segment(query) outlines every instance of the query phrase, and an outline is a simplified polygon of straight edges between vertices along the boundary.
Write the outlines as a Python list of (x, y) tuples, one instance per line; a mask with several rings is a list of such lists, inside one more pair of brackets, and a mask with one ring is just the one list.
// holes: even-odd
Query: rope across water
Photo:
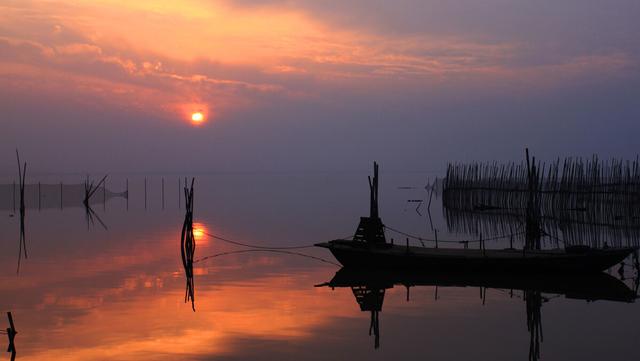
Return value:
[(330, 261), (323, 258), (305, 254), (304, 253), (294, 252), (284, 250), (272, 249), (250, 249), (246, 250), (240, 250), (225, 252), (218, 253), (213, 255), (203, 257), (198, 259), (193, 262), (198, 263), (209, 259), (227, 255), (239, 254), (255, 252), (268, 252), (275, 253), (292, 255), (299, 256), (311, 259), (341, 267), (341, 265), (335, 262)]
[(280, 250), (301, 249), (310, 248), (314, 247), (314, 244), (307, 245), (301, 246), (282, 246), (284, 247), (276, 246), (272, 247), (270, 246), (266, 246), (244, 243), (240, 242), (218, 236), (212, 234), (207, 232), (202, 232), (206, 235), (218, 240), (232, 244), (245, 247), (258, 249), (275, 250)]
[[(215, 235), (207, 232), (202, 232), (206, 235), (214, 239), (238, 246), (251, 248), (247, 250), (242, 250), (223, 252), (207, 256), (194, 260), (195, 263), (218, 257), (229, 255), (257, 252), (266, 252), (284, 254), (299, 256), (338, 266), (342, 265), (323, 258), (298, 252), (294, 252), (290, 250), (306, 249), (315, 247), (315, 243), (298, 246), (268, 246), (246, 243)], [(476, 242), (483, 242), (506, 238), (516, 236), (525, 232), (519, 232), (482, 239), (463, 241), (439, 240), (426, 238), (407, 233), (386, 225), (385, 224), (384, 229), (421, 241), (427, 241), (443, 243), (466, 244)], [(350, 240), (354, 237), (337, 238), (343, 240)]]
[[(237, 241), (215, 235), (207, 232), (202, 232), (209, 237), (231, 244), (249, 248), (248, 250), (242, 250), (223, 252), (208, 256), (207, 256), (194, 260), (194, 264), (209, 259), (227, 255), (239, 254), (255, 252), (266, 252), (283, 254), (294, 255), (316, 260), (322, 262), (338, 266), (342, 266), (341, 265), (323, 258), (298, 252), (293, 252), (289, 250), (314, 248), (316, 243), (300, 246), (268, 246), (252, 244)], [(346, 241), (352, 238), (350, 237), (338, 238)]]

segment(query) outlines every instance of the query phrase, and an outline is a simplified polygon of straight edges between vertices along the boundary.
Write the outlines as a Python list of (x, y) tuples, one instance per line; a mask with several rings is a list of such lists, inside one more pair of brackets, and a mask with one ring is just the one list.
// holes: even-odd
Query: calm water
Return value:
[[(12, 311), (18, 333), (16, 340), (19, 360), (184, 360), (243, 359), (264, 360), (303, 359), (370, 360), (374, 359), (489, 360), (528, 360), (530, 353), (530, 334), (527, 327), (527, 310), (522, 292), (487, 288), (484, 300), (478, 287), (412, 287), (409, 302), (403, 285), (387, 289), (379, 316), (380, 344), (376, 350), (374, 336), (369, 334), (371, 313), (362, 311), (350, 288), (313, 287), (332, 279), (339, 267), (302, 257), (259, 252), (221, 256), (195, 264), (196, 313), (184, 302), (185, 282), (180, 256), (179, 239), (184, 213), (179, 207), (177, 175), (165, 175), (165, 205), (161, 200), (161, 175), (148, 176), (147, 209), (144, 205), (143, 176), (110, 176), (108, 189), (122, 192), (129, 177), (130, 203), (118, 197), (92, 207), (107, 229), (97, 221), (88, 223), (83, 207), (27, 209), (26, 226), (28, 259), (22, 259), (20, 271), (17, 275), (19, 220), (9, 203), (0, 207), (0, 311)], [(309, 174), (262, 174), (197, 176), (195, 190), (196, 258), (244, 248), (221, 242), (207, 235), (212, 234), (249, 243), (276, 246), (306, 245), (353, 234), (359, 217), (368, 213), (367, 173)], [(588, 302), (545, 293), (540, 311), (543, 339), (540, 345), (541, 360), (636, 360), (639, 337), (640, 304), (608, 301)], [(408, 173), (382, 174), (381, 195), (381, 215), (386, 224), (418, 235), (433, 236), (428, 218), (415, 212), (416, 204), (407, 200), (429, 198), (422, 186), (436, 174)], [(466, 235), (448, 234), (439, 199), (434, 197), (431, 209), (433, 226), (443, 239), (461, 239)], [(82, 177), (30, 177), (29, 182), (82, 182)], [(310, 248), (299, 251), (334, 261), (327, 250)], [(2, 330), (7, 322), (3, 314), (0, 320)], [(399, 189), (410, 185), (416, 189)]]

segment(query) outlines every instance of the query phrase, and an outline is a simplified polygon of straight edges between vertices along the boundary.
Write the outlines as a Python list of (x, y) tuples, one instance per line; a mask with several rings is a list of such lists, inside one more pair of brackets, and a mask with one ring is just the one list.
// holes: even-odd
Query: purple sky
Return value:
[[(463, 1), (371, 0), (330, 2), (278, 0), (176, 1), (55, 1), (49, 2), (1, 0), (0, 9), (0, 170), (5, 174), (14, 172), (14, 149), (18, 147), (34, 172), (197, 171), (280, 171), (369, 169), (371, 159), (380, 161), (386, 170), (442, 170), (448, 161), (480, 159), (521, 159), (525, 145), (541, 158), (599, 153), (602, 157), (634, 157), (638, 153), (640, 68), (640, 3), (636, 1)], [(189, 120), (192, 112), (205, 112), (205, 123), (194, 126)]]

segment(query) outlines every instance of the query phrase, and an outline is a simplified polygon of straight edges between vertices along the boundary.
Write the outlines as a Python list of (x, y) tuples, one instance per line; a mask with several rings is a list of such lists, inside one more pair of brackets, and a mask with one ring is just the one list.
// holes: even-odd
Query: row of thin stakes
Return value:
[[(538, 170), (536, 184), (538, 192), (549, 195), (568, 194), (581, 195), (588, 199), (600, 194), (632, 196), (638, 197), (640, 190), (640, 160), (638, 156), (634, 161), (613, 159), (609, 161), (602, 161), (595, 155), (592, 159), (572, 158), (567, 158), (562, 161), (558, 158), (555, 162), (549, 164), (538, 162), (535, 166)], [(446, 176), (442, 182), (443, 191), (467, 190), (476, 190), (520, 193), (528, 191), (529, 179), (527, 164), (523, 162), (517, 163), (500, 164), (496, 162), (484, 163), (475, 162), (470, 164), (448, 164)]]
[(186, 278), (185, 303), (191, 301), (193, 311), (195, 311), (195, 290), (193, 268), (194, 259), (196, 244), (193, 229), (193, 195), (194, 177), (191, 181), (190, 187), (188, 189), (186, 178), (185, 181), (184, 191), (185, 201), (185, 217), (181, 233), (181, 255)]
[(552, 240), (561, 237), (568, 243), (575, 244), (589, 243), (593, 246), (601, 246), (606, 242), (620, 245), (623, 240), (632, 245), (640, 245), (640, 162), (638, 158), (633, 161), (612, 160), (602, 161), (595, 155), (592, 159), (570, 158), (549, 163), (535, 163), (534, 179), (529, 179), (530, 174), (526, 162), (505, 164), (491, 163), (449, 164), (446, 177), (443, 181), (443, 204), (449, 228), (455, 230), (475, 233), (496, 234), (512, 233), (521, 227), (521, 221), (530, 205), (532, 192), (543, 231)]
[[(13, 183), (13, 189), (10, 191), (13, 196), (13, 202), (9, 202), (15, 212), (16, 208), (16, 201), (27, 200), (27, 206), (40, 208), (51, 208), (59, 206), (62, 210), (64, 205), (69, 206), (76, 206), (74, 202), (78, 198), (76, 193), (80, 191), (82, 204), (87, 207), (91, 207), (90, 201), (98, 191), (102, 192), (102, 200), (105, 204), (108, 197), (121, 197), (126, 199), (128, 208), (129, 192), (129, 178), (125, 180), (125, 189), (121, 192), (114, 192), (107, 189), (106, 182), (108, 175), (106, 175), (102, 178), (97, 183), (90, 179), (88, 175), (84, 182), (80, 184), (46, 183), (39, 182), (30, 184), (25, 184), (23, 175), (21, 170), (18, 177), (22, 179), (17, 190), (15, 180)], [(165, 179), (163, 176), (160, 181), (161, 187), (161, 201), (162, 209), (165, 209)], [(147, 205), (148, 190), (150, 181), (145, 176), (144, 181), (144, 203), (146, 209)], [(183, 188), (181, 179), (178, 177), (178, 206), (181, 207)], [(53, 203), (54, 199), (59, 200), (59, 203)], [(63, 204), (63, 194), (65, 194), (65, 201)], [(5, 184), (0, 184), (1, 188)], [(17, 195), (20, 199), (15, 199)]]

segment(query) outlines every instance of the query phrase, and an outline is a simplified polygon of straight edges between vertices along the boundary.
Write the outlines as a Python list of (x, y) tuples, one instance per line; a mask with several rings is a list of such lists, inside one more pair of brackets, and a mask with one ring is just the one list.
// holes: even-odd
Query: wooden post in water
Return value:
[(192, 179), (190, 188), (187, 188), (187, 181), (185, 178), (185, 189), (184, 187), (186, 211), (181, 234), (181, 252), (182, 260), (185, 271), (185, 275), (187, 280), (185, 294), (185, 302), (191, 301), (193, 311), (195, 312), (194, 289), (194, 280), (193, 267), (196, 243), (193, 233), (193, 187), (195, 179), (193, 177)]

